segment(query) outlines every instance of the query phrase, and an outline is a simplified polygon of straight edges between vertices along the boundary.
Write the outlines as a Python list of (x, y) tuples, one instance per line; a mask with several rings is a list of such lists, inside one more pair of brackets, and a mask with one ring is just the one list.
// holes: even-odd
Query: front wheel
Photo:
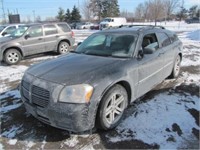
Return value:
[(69, 52), (70, 48), (69, 44), (67, 42), (64, 41), (60, 42), (60, 43), (58, 47), (58, 53), (60, 54), (64, 54)]
[(118, 85), (113, 86), (105, 95), (102, 100), (102, 101), (98, 110), (97, 119), (97, 127), (101, 129), (106, 130), (112, 129), (117, 126), (120, 122), (124, 113), (125, 110), (128, 104), (128, 97), (127, 92), (123, 86), (116, 84)]
[(177, 78), (179, 76), (180, 72), (181, 65), (180, 67), (181, 63), (181, 59), (180, 55), (178, 55), (175, 61), (174, 66), (172, 72), (170, 76), (170, 78)]
[(12, 65), (19, 63), (19, 62), (21, 59), (21, 54), (18, 50), (14, 49), (10, 49), (6, 51), (4, 56), (4, 60), (7, 64)]

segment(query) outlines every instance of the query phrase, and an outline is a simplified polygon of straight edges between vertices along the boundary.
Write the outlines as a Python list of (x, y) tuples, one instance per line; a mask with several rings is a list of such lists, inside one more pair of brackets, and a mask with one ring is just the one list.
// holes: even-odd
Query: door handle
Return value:
[(163, 52), (158, 54), (160, 55), (159, 56), (166, 54)]
[(57, 35), (55, 37), (57, 38), (61, 36)]
[(38, 40), (42, 40), (44, 38), (38, 38)]

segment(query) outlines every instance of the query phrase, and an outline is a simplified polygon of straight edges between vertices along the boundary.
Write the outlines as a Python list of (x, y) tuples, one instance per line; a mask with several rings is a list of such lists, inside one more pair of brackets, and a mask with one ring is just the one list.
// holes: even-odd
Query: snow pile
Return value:
[(144, 141), (145, 143), (152, 144), (157, 143), (161, 149), (170, 149), (183, 148), (187, 148), (187, 140), (189, 136), (191, 140), (198, 140), (191, 133), (193, 128), (200, 129), (195, 122), (195, 120), (188, 111), (190, 109), (195, 109), (199, 111), (200, 102), (198, 97), (189, 95), (186, 96), (178, 94), (171, 95), (169, 91), (158, 95), (152, 99), (150, 99), (147, 103), (143, 103), (136, 106), (136, 110), (131, 116), (127, 118), (117, 127), (117, 131), (119, 134), (119, 136), (115, 137), (108, 136), (111, 142), (115, 142), (135, 139)]
[(196, 30), (192, 32), (188, 33), (188, 38), (190, 38), (192, 40), (200, 41), (200, 29), (198, 30)]

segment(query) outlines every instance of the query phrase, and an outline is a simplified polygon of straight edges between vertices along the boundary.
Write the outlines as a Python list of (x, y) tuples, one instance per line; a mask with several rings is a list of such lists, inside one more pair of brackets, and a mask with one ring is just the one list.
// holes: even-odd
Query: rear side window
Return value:
[(158, 35), (158, 37), (162, 47), (165, 47), (171, 44), (171, 40), (170, 39), (167, 35), (168, 34), (162, 33), (157, 33)]
[(60, 29), (64, 32), (69, 32), (70, 30), (69, 26), (66, 24), (57, 24)]
[(178, 38), (176, 34), (171, 34), (170, 36), (169, 34), (171, 42), (174, 42), (178, 40)]
[(45, 25), (44, 27), (45, 35), (51, 35), (59, 33), (58, 32), (56, 27), (54, 26), (56, 25)]

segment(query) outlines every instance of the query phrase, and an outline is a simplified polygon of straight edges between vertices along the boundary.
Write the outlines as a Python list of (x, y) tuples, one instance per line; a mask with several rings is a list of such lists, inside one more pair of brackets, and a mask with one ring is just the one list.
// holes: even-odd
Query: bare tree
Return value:
[(143, 3), (141, 3), (136, 7), (135, 14), (135, 18), (139, 20), (143, 20), (142, 19), (144, 15), (144, 11), (143, 13), (144, 7)]
[(81, 8), (84, 18), (89, 21), (90, 21), (92, 16), (92, 12), (90, 8), (90, 0), (84, 0), (82, 6), (82, 10)]
[(170, 19), (171, 16), (178, 7), (180, 7), (180, 0), (164, 0), (165, 9), (167, 9), (165, 11), (167, 19)]
[(149, 10), (150, 18), (155, 21), (155, 26), (157, 25), (157, 21), (160, 19), (163, 19), (165, 16), (165, 9), (164, 9), (165, 7), (163, 1), (164, 0), (153, 0), (149, 1)]

